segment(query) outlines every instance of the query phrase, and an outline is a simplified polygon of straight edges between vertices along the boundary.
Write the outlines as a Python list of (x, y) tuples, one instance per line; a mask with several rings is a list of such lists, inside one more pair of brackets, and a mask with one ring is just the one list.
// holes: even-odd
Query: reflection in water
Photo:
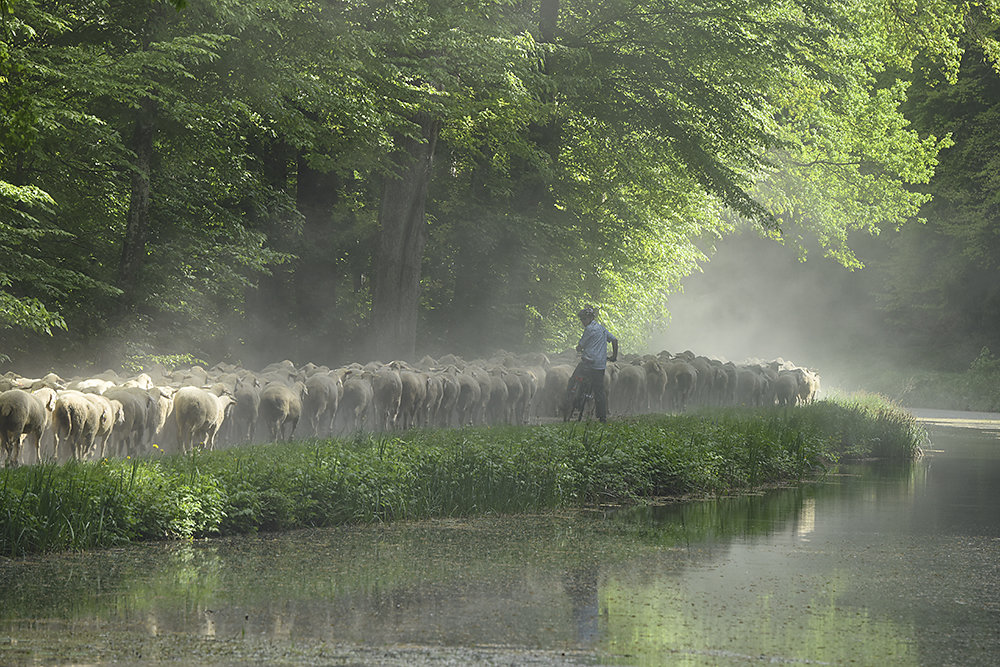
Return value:
[(593, 646), (600, 636), (600, 622), (601, 610), (598, 581), (599, 567), (595, 562), (587, 565), (574, 568), (566, 573), (564, 580), (564, 587), (572, 608), (573, 624), (576, 630), (575, 636), (577, 644), (588, 647)]
[(815, 513), (816, 507), (815, 498), (805, 498), (796, 523), (795, 534), (801, 538), (805, 538), (815, 530)]
[(302, 531), (178, 544), (153, 544), (89, 554), (69, 554), (0, 564), (0, 633), (13, 639), (0, 645), (0, 663), (36, 656), (53, 637), (78, 637), (89, 661), (131, 659), (124, 648), (92, 648), (111, 631), (125, 634), (147, 654), (170, 655), (187, 650), (150, 644), (150, 639), (200, 638), (199, 660), (211, 646), (230, 658), (241, 647), (314, 647), (318, 656), (330, 646), (420, 646), (444, 653), (454, 647), (516, 647), (624, 664), (720, 664), (761, 660), (869, 664), (988, 664), (999, 647), (997, 490), (1000, 470), (997, 436), (952, 429), (935, 432), (934, 454), (912, 466), (849, 466), (816, 483), (749, 496), (628, 509)]

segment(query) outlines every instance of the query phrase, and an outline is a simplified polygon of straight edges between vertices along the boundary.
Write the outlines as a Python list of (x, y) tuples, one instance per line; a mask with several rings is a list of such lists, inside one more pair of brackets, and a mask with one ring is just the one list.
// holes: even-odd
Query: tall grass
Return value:
[(602, 502), (626, 502), (664, 495), (709, 494), (745, 490), (809, 476), (842, 456), (912, 458), (918, 450), (920, 431), (911, 417), (877, 397), (863, 397), (791, 409), (723, 410), (680, 416), (643, 416), (605, 424), (558, 424), (529, 427), (493, 427), (416, 431), (387, 435), (365, 435), (343, 440), (316, 440), (149, 459), (111, 460), (62, 466), (44, 465), (2, 471), (0, 482), (0, 555), (15, 556), (41, 551), (105, 547), (136, 540), (186, 538), (336, 524), (529, 511)]

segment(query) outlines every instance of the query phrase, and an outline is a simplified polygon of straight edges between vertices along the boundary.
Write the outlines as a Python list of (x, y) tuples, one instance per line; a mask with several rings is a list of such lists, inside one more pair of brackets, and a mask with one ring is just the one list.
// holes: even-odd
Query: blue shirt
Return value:
[(582, 358), (590, 367), (596, 370), (606, 370), (607, 356), (607, 343), (618, 340), (604, 326), (594, 319), (585, 328), (578, 345), (582, 351)]

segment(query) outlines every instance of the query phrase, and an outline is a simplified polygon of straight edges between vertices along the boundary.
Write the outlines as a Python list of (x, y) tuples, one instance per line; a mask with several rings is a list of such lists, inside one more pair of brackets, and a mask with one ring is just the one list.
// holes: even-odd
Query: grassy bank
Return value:
[(919, 451), (920, 429), (909, 416), (873, 395), (791, 409), (726, 410), (679, 416), (645, 416), (610, 423), (453, 429), (252, 447), (161, 458), (28, 467), (0, 472), (0, 555), (13, 556), (52, 550), (98, 548), (140, 540), (196, 537), (361, 522), (530, 511), (611, 501), (633, 501), (660, 496), (734, 492), (807, 477), (845, 456), (911, 459)]

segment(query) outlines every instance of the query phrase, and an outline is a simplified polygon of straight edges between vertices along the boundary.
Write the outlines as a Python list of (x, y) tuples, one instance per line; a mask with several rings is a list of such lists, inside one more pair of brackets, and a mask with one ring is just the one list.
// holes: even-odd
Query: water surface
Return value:
[(960, 416), (930, 413), (932, 439), (925, 458), (911, 465), (846, 467), (818, 482), (759, 495), (663, 506), (313, 530), (183, 543), (148, 544), (94, 553), (47, 556), (0, 564), (0, 663), (107, 663), (197, 662), (221, 664), (544, 664), (702, 665), (763, 663), (940, 665), (994, 664), (1000, 652), (1000, 432), (991, 415)]

